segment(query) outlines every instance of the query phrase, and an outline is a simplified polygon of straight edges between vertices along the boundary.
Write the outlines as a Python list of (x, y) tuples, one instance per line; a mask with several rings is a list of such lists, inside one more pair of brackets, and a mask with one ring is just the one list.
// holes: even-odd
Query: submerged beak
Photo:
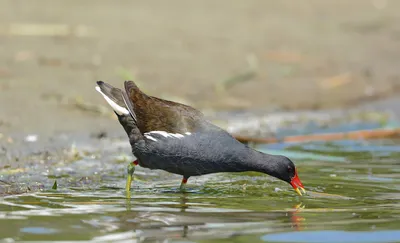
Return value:
[[(305, 195), (306, 192), (303, 185), (300, 180), (297, 174), (297, 171), (295, 171), (295, 175), (292, 179), (290, 183), (296, 192), (301, 196), (302, 196), (302, 191)], [(300, 190), (301, 188), (301, 192)]]

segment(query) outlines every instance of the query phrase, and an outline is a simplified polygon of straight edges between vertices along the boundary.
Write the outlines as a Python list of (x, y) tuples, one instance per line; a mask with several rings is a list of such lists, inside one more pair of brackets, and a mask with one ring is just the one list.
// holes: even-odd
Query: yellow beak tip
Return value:
[[(303, 196), (303, 194), (306, 194), (306, 190), (304, 188), (300, 187), (299, 187), (295, 189), (294, 189), (298, 195)], [(301, 192), (300, 190), (301, 188)]]

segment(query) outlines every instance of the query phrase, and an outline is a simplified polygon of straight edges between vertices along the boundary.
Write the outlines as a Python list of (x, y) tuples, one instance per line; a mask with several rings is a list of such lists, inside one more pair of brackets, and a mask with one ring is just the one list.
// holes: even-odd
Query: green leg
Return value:
[(184, 177), (183, 178), (180, 186), (180, 190), (183, 191), (185, 191), (187, 180), (188, 182), (188, 178)]
[(131, 162), (128, 166), (127, 169), (127, 173), (126, 188), (127, 197), (130, 197), (130, 191), (131, 183), (133, 179), (133, 174), (135, 170), (135, 166), (139, 164), (138, 163), (137, 161), (133, 161), (135, 162)]

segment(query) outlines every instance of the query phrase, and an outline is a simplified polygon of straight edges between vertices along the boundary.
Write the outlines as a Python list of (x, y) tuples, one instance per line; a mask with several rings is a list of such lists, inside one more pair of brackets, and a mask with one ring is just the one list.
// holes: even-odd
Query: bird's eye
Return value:
[(293, 170), (291, 166), (288, 166), (287, 170), (288, 168), (288, 172), (292, 172), (292, 170)]

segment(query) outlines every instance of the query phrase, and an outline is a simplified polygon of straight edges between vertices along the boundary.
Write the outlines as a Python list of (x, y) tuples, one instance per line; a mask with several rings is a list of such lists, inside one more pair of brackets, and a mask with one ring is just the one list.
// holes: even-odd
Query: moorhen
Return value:
[(189, 177), (221, 172), (235, 172), (254, 171), (264, 173), (290, 183), (296, 192), (302, 196), (300, 189), (305, 193), (304, 188), (298, 176), (294, 163), (287, 157), (262, 153), (253, 149), (238, 141), (226, 131), (207, 121), (201, 112), (189, 106), (147, 95), (143, 92), (131, 81), (125, 81), (125, 90), (118, 89), (102, 81), (98, 81), (96, 90), (101, 93), (108, 103), (113, 109), (129, 138), (133, 153), (137, 160), (128, 165), (128, 176), (126, 186), (127, 193), (129, 193), (133, 174), (136, 165), (151, 169), (159, 169), (184, 176), (180, 187), (183, 189)]

